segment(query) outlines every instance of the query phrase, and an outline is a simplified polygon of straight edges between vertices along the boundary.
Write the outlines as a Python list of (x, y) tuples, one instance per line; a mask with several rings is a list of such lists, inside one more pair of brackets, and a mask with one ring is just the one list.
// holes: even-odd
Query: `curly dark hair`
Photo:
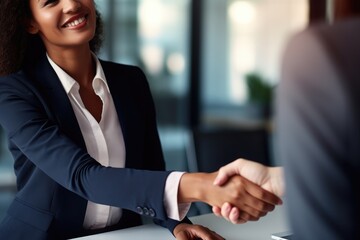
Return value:
[[(34, 59), (45, 52), (45, 48), (42, 41), (38, 35), (29, 34), (26, 30), (26, 20), (31, 19), (31, 14), (29, 4), (29, 0), (1, 0), (0, 5), (0, 76), (5, 75), (19, 71), (23, 67), (26, 62)], [(90, 42), (90, 48), (95, 54), (99, 51), (101, 47), (103, 39), (103, 25), (100, 13), (96, 9), (96, 28), (94, 37)]]

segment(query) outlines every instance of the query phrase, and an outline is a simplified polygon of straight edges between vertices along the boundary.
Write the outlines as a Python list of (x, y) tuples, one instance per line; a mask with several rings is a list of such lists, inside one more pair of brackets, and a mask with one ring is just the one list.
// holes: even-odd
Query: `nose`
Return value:
[(64, 0), (63, 3), (63, 11), (64, 13), (68, 13), (77, 12), (81, 7), (81, 1), (79, 0)]

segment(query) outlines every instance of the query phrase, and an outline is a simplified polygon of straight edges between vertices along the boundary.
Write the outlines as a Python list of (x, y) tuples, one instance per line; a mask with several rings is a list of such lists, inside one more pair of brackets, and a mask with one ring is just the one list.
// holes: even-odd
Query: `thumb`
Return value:
[(229, 176), (224, 172), (220, 170), (219, 170), (218, 174), (215, 179), (213, 183), (215, 185), (220, 186), (222, 185), (228, 180)]
[(240, 170), (239, 172), (238, 164), (239, 165), (238, 161), (234, 161), (224, 166), (219, 169), (218, 174), (215, 179), (213, 183), (215, 185), (221, 186), (222, 185), (227, 182), (227, 181), (231, 176), (239, 174)]

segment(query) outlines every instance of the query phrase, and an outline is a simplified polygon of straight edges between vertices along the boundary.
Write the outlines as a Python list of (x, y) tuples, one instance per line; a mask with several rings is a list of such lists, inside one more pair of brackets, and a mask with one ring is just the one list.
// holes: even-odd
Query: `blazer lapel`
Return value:
[(75, 115), (68, 97), (58, 77), (48, 61), (48, 60), (45, 54), (44, 57), (39, 60), (39, 63), (33, 72), (34, 74), (34, 81), (38, 82), (40, 88), (42, 88), (42, 93), (46, 95), (47, 104), (50, 106), (52, 114), (55, 116), (56, 121), (60, 126), (61, 130), (81, 147), (85, 148), (86, 146), (79, 126)]

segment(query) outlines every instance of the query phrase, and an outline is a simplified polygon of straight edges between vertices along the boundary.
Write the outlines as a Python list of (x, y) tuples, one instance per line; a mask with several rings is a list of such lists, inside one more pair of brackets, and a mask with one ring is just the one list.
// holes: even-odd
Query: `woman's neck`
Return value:
[(87, 87), (92, 84), (92, 80), (95, 75), (95, 64), (93, 60), (92, 54), (89, 47), (80, 47), (75, 49), (62, 49), (60, 50), (48, 49), (47, 53), (52, 60), (68, 74), (78, 82), (81, 87)]

